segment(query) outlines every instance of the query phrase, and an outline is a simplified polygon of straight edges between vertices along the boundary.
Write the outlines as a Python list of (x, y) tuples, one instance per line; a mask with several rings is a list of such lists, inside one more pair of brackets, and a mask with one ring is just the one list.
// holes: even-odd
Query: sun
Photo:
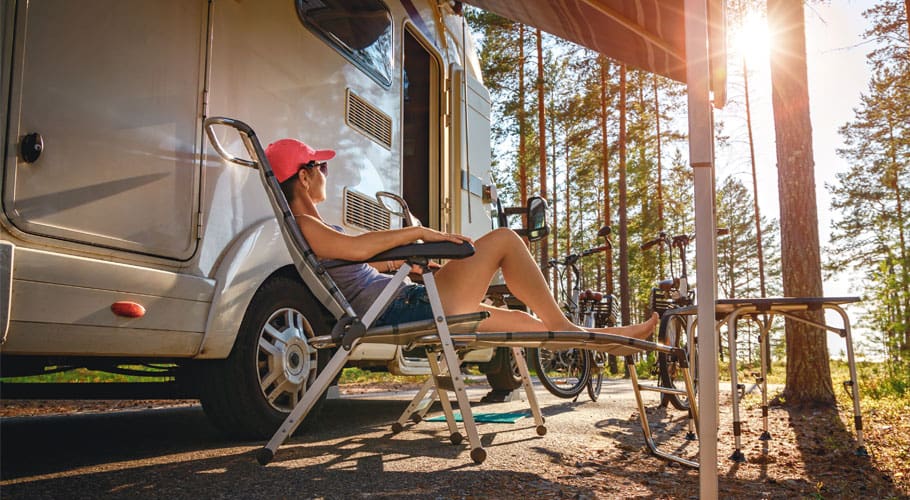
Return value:
[(769, 59), (770, 37), (766, 17), (753, 12), (746, 15), (741, 24), (733, 28), (732, 49), (751, 67), (767, 64)]

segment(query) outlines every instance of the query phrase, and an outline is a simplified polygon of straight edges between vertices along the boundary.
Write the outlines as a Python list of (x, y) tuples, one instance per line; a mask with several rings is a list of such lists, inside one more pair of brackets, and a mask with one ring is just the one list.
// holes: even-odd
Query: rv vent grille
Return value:
[(390, 228), (391, 222), (391, 217), (390, 213), (384, 206), (374, 199), (359, 193), (346, 189), (344, 190), (344, 221), (346, 225), (359, 227), (371, 231), (386, 230)]
[(348, 125), (364, 134), (374, 141), (388, 149), (391, 149), (392, 143), (392, 119), (388, 116), (348, 89), (347, 94), (346, 121)]

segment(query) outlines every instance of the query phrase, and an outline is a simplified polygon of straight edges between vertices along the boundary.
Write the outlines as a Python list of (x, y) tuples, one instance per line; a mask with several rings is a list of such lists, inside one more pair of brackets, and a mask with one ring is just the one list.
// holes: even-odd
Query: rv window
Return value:
[(297, 0), (296, 4), (298, 13), (305, 26), (339, 50), (344, 56), (353, 62), (378, 82), (386, 86), (391, 84), (391, 75), (392, 20), (389, 11), (380, 0)]

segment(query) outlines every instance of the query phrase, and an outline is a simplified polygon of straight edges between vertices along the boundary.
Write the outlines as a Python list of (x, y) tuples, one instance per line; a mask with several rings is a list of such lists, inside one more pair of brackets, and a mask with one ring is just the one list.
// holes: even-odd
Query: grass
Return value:
[(383, 383), (393, 382), (396, 383), (411, 383), (418, 379), (412, 376), (404, 376), (394, 375), (388, 372), (367, 370), (355, 367), (350, 367), (342, 370), (341, 376), (338, 381), (339, 385), (352, 384)]
[(173, 365), (150, 366), (146, 365), (124, 365), (120, 367), (132, 371), (149, 372), (147, 376), (131, 375), (79, 368), (62, 371), (62, 367), (51, 366), (47, 368), (45, 374), (23, 377), (4, 377), (0, 379), (3, 383), (114, 383), (137, 382), (163, 382), (174, 381), (173, 377), (160, 375)]
[[(910, 392), (910, 367), (877, 362), (859, 361), (856, 364), (861, 396), (876, 399), (894, 397), (907, 397)], [(842, 360), (832, 360), (829, 364), (832, 382), (837, 393), (843, 392), (843, 383), (851, 379), (848, 362)], [(772, 364), (771, 372), (767, 376), (769, 384), (785, 385), (786, 379), (786, 363), (782, 361), (777, 361)], [(753, 381), (752, 373), (761, 371), (757, 363), (749, 364), (738, 363), (738, 377), (740, 381)], [(725, 381), (730, 381), (729, 363), (721, 362), (718, 367), (720, 380)]]
[[(90, 383), (159, 382), (172, 381), (173, 377), (161, 376), (161, 372), (171, 366), (125, 365), (120, 368), (136, 371), (149, 372), (147, 376), (130, 375), (92, 370), (81, 368), (64, 371), (56, 371), (59, 367), (49, 367), (47, 374), (25, 377), (10, 377), (0, 378), (4, 383)], [(910, 370), (879, 363), (861, 361), (856, 364), (862, 400), (873, 399), (906, 398), (910, 392)], [(387, 382), (407, 383), (414, 382), (415, 377), (394, 375), (388, 372), (367, 370), (353, 367), (343, 369), (339, 384), (361, 384)], [(832, 380), (838, 397), (847, 392), (841, 390), (843, 382), (851, 379), (846, 361), (834, 360), (830, 363)], [(768, 376), (768, 384), (785, 385), (786, 369), (785, 361), (778, 361), (773, 363), (771, 372)], [(653, 377), (656, 361), (650, 356), (636, 363), (636, 370), (639, 377), (645, 379)], [(743, 364), (738, 365), (739, 380), (746, 382), (752, 381), (751, 372), (760, 372), (760, 367), (755, 364)], [(718, 369), (721, 381), (729, 381), (729, 363), (721, 362)], [(625, 373), (624, 362), (620, 360), (619, 374)], [(476, 375), (480, 373), (472, 366), (467, 372)]]
[[(4, 377), (0, 379), (3, 383), (115, 383), (138, 382), (157, 382), (172, 381), (173, 377), (154, 375), (162, 369), (142, 365), (125, 365), (121, 368), (132, 370), (149, 372), (148, 376), (131, 375), (79, 368), (65, 371), (56, 371), (59, 367), (48, 367), (46, 374), (24, 377)], [(397, 376), (387, 372), (372, 371), (354, 367), (343, 369), (339, 384), (359, 384), (377, 382), (413, 382), (415, 377), (403, 376)]]

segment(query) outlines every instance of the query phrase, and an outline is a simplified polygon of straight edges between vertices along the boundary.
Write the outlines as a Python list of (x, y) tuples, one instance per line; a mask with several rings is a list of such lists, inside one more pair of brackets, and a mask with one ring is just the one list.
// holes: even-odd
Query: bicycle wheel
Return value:
[[(697, 391), (697, 350), (695, 350), (697, 339), (694, 328), (690, 332), (685, 318), (667, 311), (661, 319), (658, 337), (658, 342), (664, 344), (682, 348), (687, 354), (694, 387)], [(659, 353), (657, 361), (660, 386), (671, 388), (685, 389), (685, 385), (682, 370), (683, 370), (675, 356)], [(681, 410), (689, 410), (689, 404), (688, 397), (674, 394), (661, 394), (661, 406), (671, 405), (675, 408)]]
[(604, 369), (607, 361), (607, 357), (606, 353), (595, 351), (588, 351), (589, 363), (591, 369), (586, 386), (588, 394), (591, 400), (597, 402), (602, 389), (604, 374)]
[(545, 348), (532, 348), (527, 350), (528, 355), (540, 381), (549, 392), (555, 396), (562, 398), (569, 399), (576, 397), (585, 388), (590, 375), (589, 357), (585, 350), (573, 349), (553, 351)]

